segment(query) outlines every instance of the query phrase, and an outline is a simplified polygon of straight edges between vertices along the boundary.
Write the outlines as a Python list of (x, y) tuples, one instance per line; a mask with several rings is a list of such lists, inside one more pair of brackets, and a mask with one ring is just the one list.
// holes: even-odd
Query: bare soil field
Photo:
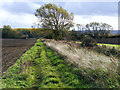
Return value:
[(3, 73), (6, 69), (7, 70), (8, 67), (14, 64), (17, 59), (24, 53), (26, 52), (24, 51), (26, 51), (33, 46), (36, 41), (36, 39), (2, 39), (2, 69)]

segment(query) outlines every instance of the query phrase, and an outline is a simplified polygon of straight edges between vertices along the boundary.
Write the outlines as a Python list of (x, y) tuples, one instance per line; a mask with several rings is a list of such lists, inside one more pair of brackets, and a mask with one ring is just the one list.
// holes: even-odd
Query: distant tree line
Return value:
[(59, 35), (56, 33), (60, 33), (55, 31), (57, 30), (51, 29), (47, 29), (43, 28), (45, 29), (39, 28), (19, 28), (13, 29), (8, 25), (4, 25), (2, 29), (1, 28), (2, 32), (2, 38), (13, 38), (20, 39), (35, 38), (42, 38), (40, 37), (49, 39), (64, 40), (68, 40), (72, 39), (75, 40), (77, 34), (74, 34), (77, 32), (71, 31), (62, 31), (62, 37), (58, 39), (57, 35)]
[(1, 28), (2, 32), (2, 38), (12, 38), (21, 39), (34, 38), (38, 38), (42, 37), (47, 38), (53, 38), (53, 33), (52, 35), (53, 31), (52, 29), (48, 29), (34, 28), (19, 28), (13, 29), (8, 25), (4, 25), (2, 29)]
[[(41, 38), (41, 37), (50, 39), (63, 40), (81, 40), (86, 37), (101, 38), (101, 37), (104, 38), (109, 36), (107, 32), (107, 34), (106, 33), (102, 35), (106, 35), (107, 36), (100, 36), (96, 35), (96, 33), (95, 33), (91, 31), (91, 32), (86, 31), (82, 32), (84, 31), (79, 31), (71, 30), (72, 31), (67, 30), (69, 31), (65, 30), (61, 31), (62, 33), (62, 34), (60, 37), (59, 34), (61, 32), (53, 29), (37, 28), (21, 28), (13, 29), (8, 25), (4, 25), (2, 29), (2, 38), (16, 38), (20, 39), (33, 38)], [(99, 33), (99, 32), (97, 33), (98, 35)], [(58, 35), (59, 37), (56, 36)], [(93, 35), (94, 33), (94, 37)]]
[(102, 38), (109, 37), (110, 31), (114, 29), (113, 28), (111, 25), (104, 23), (92, 22), (89, 24), (87, 24), (84, 26), (80, 24), (76, 24), (77, 28), (78, 28), (79, 32), (82, 32), (80, 33), (83, 37), (83, 33), (85, 35), (91, 36), (89, 37), (98, 38), (96, 39)]

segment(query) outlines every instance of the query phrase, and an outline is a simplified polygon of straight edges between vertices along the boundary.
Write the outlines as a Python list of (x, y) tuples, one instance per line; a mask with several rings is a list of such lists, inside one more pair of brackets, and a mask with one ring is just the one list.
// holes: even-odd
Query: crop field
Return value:
[(18, 58), (19, 57), (27, 50), (32, 47), (35, 42), (35, 39), (25, 39), (27, 40), (23, 39), (3, 39), (2, 42), (2, 71), (3, 71), (7, 70), (8, 67), (15, 63), (15, 62)]
[[(57, 41), (42, 40), (38, 39), (34, 46), (27, 51), (10, 67), (9, 67), (7, 71), (3, 73), (1, 87), (4, 88), (86, 88), (109, 87), (113, 88), (114, 87), (120, 87), (120, 86), (119, 82), (120, 78), (117, 74), (117, 67), (118, 63), (117, 60), (112, 60), (111, 58), (104, 55), (94, 54), (96, 53), (89, 51), (91, 50), (85, 50), (81, 48), (80, 48), (76, 51), (75, 52), (76, 47), (70, 47), (65, 43)], [(82, 55), (79, 54), (81, 58), (77, 58), (79, 57), (77, 56), (80, 50), (81, 54)], [(68, 51), (69, 53), (71, 55), (68, 55)], [(85, 57), (85, 52), (87, 56)], [(97, 60), (97, 56), (99, 57)]]

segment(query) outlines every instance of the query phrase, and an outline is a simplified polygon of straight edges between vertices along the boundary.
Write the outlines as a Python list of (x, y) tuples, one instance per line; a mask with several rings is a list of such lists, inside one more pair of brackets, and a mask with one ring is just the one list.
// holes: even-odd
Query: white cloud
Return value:
[(89, 16), (85, 15), (83, 16), (79, 15), (75, 15), (74, 18), (74, 22), (80, 24), (84, 24), (85, 25), (90, 23), (93, 22), (106, 23), (112, 26), (114, 30), (118, 30), (118, 17), (112, 16)]
[(35, 9), (37, 9), (41, 7), (40, 5), (32, 2), (29, 2), (28, 4)]
[[(14, 27), (17, 28), (21, 27), (25, 28), (26, 27), (30, 28), (33, 24), (33, 23), (37, 21), (37, 19), (34, 15), (30, 14), (14, 15), (9, 13), (6, 14), (9, 16), (5, 17), (1, 17), (5, 19), (2, 19), (2, 21), (3, 23), (0, 23), (1, 24), (3, 25), (1, 26), (5, 25), (9, 25), (14, 28)], [(1, 19), (0, 21), (1, 22)]]
[[(16, 28), (21, 27), (31, 27), (32, 24), (37, 21), (37, 18), (32, 14), (26, 14), (24, 13), (20, 15), (18, 14), (13, 14), (5, 10), (1, 6), (6, 3), (7, 0), (3, 1), (5, 0), (1, 0), (0, 3), (0, 13), (1, 11), (0, 16), (0, 27), (2, 27), (2, 26), (7, 24), (11, 26)], [(118, 30), (118, 17), (112, 16), (92, 16), (82, 15), (84, 16), (79, 15), (75, 15), (74, 18), (74, 22), (77, 23), (84, 24), (84, 25), (91, 22), (101, 22), (106, 23), (112, 25), (115, 30)], [(40, 7), (41, 6), (32, 2), (27, 3), (32, 7), (34, 7), (36, 9)], [(10, 1), (8, 2), (11, 3), (14, 1), (12, 0)], [(28, 1), (30, 0), (26, 0)]]
[[(33, 23), (37, 21), (37, 18), (33, 15), (35, 14), (29, 14), (25, 13), (19, 14), (15, 13), (17, 14), (10, 13), (10, 12), (5, 10), (5, 9), (1, 7), (4, 3), (5, 5), (5, 2), (1, 2), (0, 5), (0, 13), (1, 11), (0, 18), (0, 28), (5, 25), (9, 25), (14, 28), (25, 27), (26, 27), (30, 28), (33, 24)], [(41, 6), (30, 2), (29, 5), (35, 9), (39, 8)], [(11, 1), (10, 3), (12, 3), (12, 0)]]

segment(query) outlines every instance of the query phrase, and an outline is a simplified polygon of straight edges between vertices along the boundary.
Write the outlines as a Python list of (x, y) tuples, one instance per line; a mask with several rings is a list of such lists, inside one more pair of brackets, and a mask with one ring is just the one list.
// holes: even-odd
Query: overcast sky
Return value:
[[(51, 2), (53, 3), (57, 5), (57, 6), (61, 6), (69, 12), (73, 12), (74, 14), (74, 21), (75, 23), (84, 24), (84, 25), (91, 22), (100, 22), (107, 23), (113, 26), (113, 27), (116, 31), (118, 28), (118, 2), (100, 2), (101, 1), (95, 2), (89, 2), (85, 1), (87, 2)], [(36, 9), (43, 5), (47, 3), (50, 3), (50, 1), (48, 2), (35, 1), (37, 2), (30, 1), (32, 2), (28, 1), (24, 2), (25, 1), (19, 2), (13, 0), (7, 1), (1, 0), (0, 3), (0, 28), (4, 26), (5, 25), (9, 25), (13, 28), (32, 28), (30, 27), (34, 24), (33, 23), (37, 22), (37, 18), (34, 15)]]

